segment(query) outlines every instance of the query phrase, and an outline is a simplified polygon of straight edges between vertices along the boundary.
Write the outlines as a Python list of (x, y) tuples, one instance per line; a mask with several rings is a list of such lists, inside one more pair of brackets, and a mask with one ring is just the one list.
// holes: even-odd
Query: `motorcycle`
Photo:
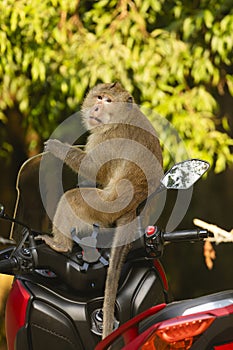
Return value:
[[(36, 238), (44, 232), (48, 232), (51, 222), (44, 210), (39, 191), (35, 189), (38, 184), (38, 166), (41, 154), (24, 163), (20, 170), (17, 181), (18, 195), (14, 218), (9, 217), (5, 212), (3, 204), (0, 208), (0, 218), (12, 222), (11, 239), (12, 246), (0, 251), (0, 273), (11, 274), (15, 277), (6, 305), (5, 321), (8, 350), (40, 350), (44, 347), (60, 350), (94, 350), (106, 349), (111, 345), (111, 349), (199, 349), (196, 344), (208, 345), (202, 349), (209, 348), (209, 344), (215, 349), (225, 349), (223, 343), (232, 343), (233, 305), (233, 292), (230, 291), (178, 303), (169, 303), (169, 291), (166, 276), (159, 259), (162, 254), (165, 243), (172, 242), (202, 240), (210, 235), (207, 231), (198, 229), (182, 231), (164, 232), (151, 225), (146, 230), (141, 226), (140, 212), (145, 203), (138, 207), (138, 238), (133, 244), (132, 252), (128, 256), (120, 280), (116, 303), (114, 332), (101, 342), (103, 315), (102, 311), (105, 281), (110, 251), (99, 247), (102, 233), (94, 222), (91, 243), (87, 247), (73, 231), (74, 247), (71, 253), (58, 253)], [(208, 163), (193, 159), (175, 165), (166, 173), (154, 195), (166, 189), (186, 189), (193, 185), (208, 168)]]

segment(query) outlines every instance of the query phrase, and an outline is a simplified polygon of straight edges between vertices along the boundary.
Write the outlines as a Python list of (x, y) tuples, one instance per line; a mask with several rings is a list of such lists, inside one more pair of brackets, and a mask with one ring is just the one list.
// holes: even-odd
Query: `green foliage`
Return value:
[[(233, 39), (233, 15), (231, 1), (221, 0), (198, 0), (194, 2), (175, 0), (101, 0), (97, 1), (71, 0), (16, 0), (0, 0), (0, 123), (7, 129), (10, 109), (20, 111), (25, 129), (34, 128), (44, 141), (61, 121), (80, 108), (80, 104), (88, 88), (99, 82), (106, 82), (118, 80), (135, 95), (138, 103), (147, 108), (167, 119), (177, 131), (185, 146), (190, 157), (199, 157), (209, 161), (217, 173), (224, 170), (227, 164), (233, 163), (233, 157), (230, 151), (233, 141), (230, 137), (227, 116), (220, 117), (218, 97), (227, 94), (233, 97), (232, 59)], [(185, 157), (173, 143), (173, 139), (151, 114), (151, 120), (160, 131), (164, 149), (165, 166), (172, 161), (172, 154), (177, 153), (177, 159)], [(5, 151), (11, 147), (5, 142)]]

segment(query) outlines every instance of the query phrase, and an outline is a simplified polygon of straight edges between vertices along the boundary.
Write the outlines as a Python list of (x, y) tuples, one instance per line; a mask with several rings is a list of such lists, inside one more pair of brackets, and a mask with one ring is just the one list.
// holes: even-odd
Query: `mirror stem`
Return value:
[(153, 193), (151, 194), (144, 200), (139, 204), (136, 210), (136, 216), (139, 216), (140, 214), (140, 213), (145, 205), (147, 201), (149, 201), (156, 195), (166, 189), (166, 188), (161, 182), (159, 185)]

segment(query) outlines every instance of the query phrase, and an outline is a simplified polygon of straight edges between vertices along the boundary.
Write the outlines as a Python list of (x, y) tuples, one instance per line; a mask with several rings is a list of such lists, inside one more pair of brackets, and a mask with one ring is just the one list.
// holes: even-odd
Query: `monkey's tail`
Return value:
[(121, 246), (113, 247), (111, 251), (111, 256), (107, 276), (106, 280), (104, 300), (103, 309), (103, 331), (102, 340), (113, 331), (114, 319), (115, 303), (120, 276), (123, 265), (125, 261), (126, 256), (130, 249), (130, 245), (128, 243), (127, 245)]

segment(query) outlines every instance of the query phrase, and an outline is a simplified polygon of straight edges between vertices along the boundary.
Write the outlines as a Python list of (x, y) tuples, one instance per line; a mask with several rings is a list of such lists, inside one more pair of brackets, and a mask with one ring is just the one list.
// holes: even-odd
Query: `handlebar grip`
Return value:
[(7, 258), (9, 259), (1, 260), (0, 261), (0, 273), (7, 274), (9, 274), (13, 272), (13, 269), (17, 267), (18, 265), (18, 260), (17, 262), (16, 258)]
[(166, 242), (186, 242), (203, 240), (204, 238), (208, 238), (210, 235), (208, 231), (203, 229), (196, 229), (192, 230), (183, 230), (171, 232), (167, 232), (163, 233), (163, 241)]

